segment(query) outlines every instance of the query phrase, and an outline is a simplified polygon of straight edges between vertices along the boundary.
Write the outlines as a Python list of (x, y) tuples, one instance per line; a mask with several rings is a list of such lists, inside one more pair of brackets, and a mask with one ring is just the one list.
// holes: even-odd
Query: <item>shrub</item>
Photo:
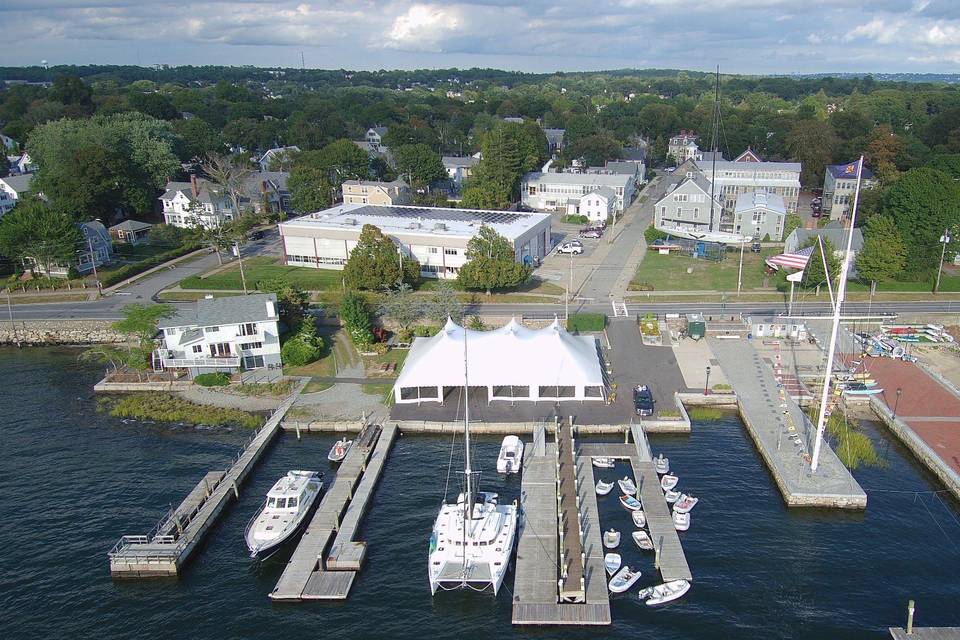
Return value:
[(193, 424), (221, 425), (234, 424), (249, 428), (257, 428), (263, 424), (263, 418), (240, 410), (195, 404), (170, 394), (144, 393), (128, 394), (117, 401), (106, 400), (105, 404), (111, 416), (122, 418), (134, 418), (140, 420), (153, 420), (165, 422), (183, 422)]
[(648, 245), (652, 243), (657, 240), (666, 239), (668, 236), (668, 234), (664, 232), (657, 229), (651, 224), (644, 232), (645, 239)]
[(567, 331), (600, 331), (604, 330), (606, 317), (604, 314), (596, 313), (582, 313), (578, 314), (571, 314), (567, 321)]
[(409, 344), (413, 337), (414, 333), (412, 329), (408, 328), (402, 328), (396, 332), (396, 337), (398, 342), (405, 344)]
[(585, 215), (571, 214), (562, 216), (562, 222), (570, 224), (586, 224), (589, 222), (589, 218)]
[(297, 334), (286, 341), (281, 349), (281, 358), (284, 364), (295, 366), (303, 366), (311, 363), (320, 358), (324, 344), (322, 338), (316, 335), (316, 329), (313, 321), (307, 321), (302, 324)]
[(631, 282), (628, 287), (629, 290), (634, 291), (655, 291), (655, 285), (649, 282), (643, 281), (637, 282)]
[(195, 384), (206, 387), (225, 386), (230, 385), (230, 377), (227, 373), (221, 372), (198, 374), (194, 379)]
[(105, 287), (109, 287), (173, 259), (180, 257), (197, 249), (199, 245), (195, 243), (189, 243), (181, 247), (149, 257), (137, 263), (125, 265), (110, 272), (101, 278), (101, 284)]
[(437, 334), (440, 330), (440, 326), (424, 325), (418, 325), (413, 328), (413, 335), (420, 337), (431, 337)]

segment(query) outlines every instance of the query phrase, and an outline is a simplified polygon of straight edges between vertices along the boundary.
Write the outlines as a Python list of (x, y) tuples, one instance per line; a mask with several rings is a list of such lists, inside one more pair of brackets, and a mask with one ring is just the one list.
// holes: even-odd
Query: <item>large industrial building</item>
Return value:
[(397, 244), (402, 257), (415, 259), (420, 263), (422, 274), (429, 277), (455, 278), (465, 261), (467, 244), (482, 226), (488, 226), (504, 237), (513, 245), (517, 262), (535, 263), (546, 256), (552, 246), (550, 215), (544, 214), (503, 211), (405, 206), (381, 206), (365, 204), (345, 204), (291, 220), (280, 225), (285, 263), (289, 265), (341, 270), (346, 263), (364, 225), (374, 225)]

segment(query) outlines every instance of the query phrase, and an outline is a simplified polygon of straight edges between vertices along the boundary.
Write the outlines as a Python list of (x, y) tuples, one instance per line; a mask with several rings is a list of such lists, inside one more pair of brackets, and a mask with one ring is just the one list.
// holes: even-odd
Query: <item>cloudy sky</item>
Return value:
[(724, 71), (744, 73), (858, 71), (885, 72), (956, 72), (960, 66), (960, 0), (876, 0), (856, 2), (829, 0), (476, 0), (470, 2), (407, 0), (240, 0), (193, 3), (171, 0), (0, 0), (0, 24), (7, 25), (0, 64), (78, 63), (129, 64), (249, 64), (263, 66), (299, 66), (301, 50), (308, 67), (358, 69), (485, 66), (532, 71), (659, 67), (706, 70), (719, 63)]

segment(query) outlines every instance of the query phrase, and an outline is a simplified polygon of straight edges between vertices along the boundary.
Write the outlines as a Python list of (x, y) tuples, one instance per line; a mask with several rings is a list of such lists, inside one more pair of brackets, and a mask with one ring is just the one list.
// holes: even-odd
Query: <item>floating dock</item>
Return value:
[(787, 506), (866, 509), (867, 495), (825, 441), (821, 447), (819, 468), (815, 474), (811, 473), (809, 460), (814, 444), (816, 429), (794, 400), (785, 393), (770, 369), (747, 340), (709, 338), (709, 345), (737, 395), (739, 409), (747, 430), (776, 483)]
[(586, 596), (585, 571), (585, 562), (582, 535), (580, 501), (573, 434), (570, 426), (558, 425), (556, 439), (557, 462), (556, 466), (558, 513), (558, 527), (560, 546), (560, 573), (559, 596), (561, 602), (584, 603)]
[(932, 627), (928, 628), (914, 627), (909, 634), (902, 628), (889, 628), (890, 636), (895, 640), (960, 640), (960, 627)]
[(281, 404), (241, 451), (232, 466), (225, 470), (209, 472), (191, 491), (183, 502), (173, 510), (148, 535), (124, 535), (109, 552), (110, 572), (114, 578), (142, 578), (166, 576), (176, 576), (222, 512), (231, 496), (238, 497), (239, 487), (280, 429), (280, 424), (285, 414), (307, 383), (308, 379), (301, 379), (295, 389)]
[[(366, 554), (366, 543), (354, 540), (398, 431), (396, 424), (389, 424), (382, 427), (370, 425), (360, 433), (339, 468), (333, 483), (327, 491), (274, 589), (268, 596), (274, 600), (298, 601), (309, 600), (339, 600), (346, 599)], [(329, 545), (330, 553), (325, 563), (324, 555)]]

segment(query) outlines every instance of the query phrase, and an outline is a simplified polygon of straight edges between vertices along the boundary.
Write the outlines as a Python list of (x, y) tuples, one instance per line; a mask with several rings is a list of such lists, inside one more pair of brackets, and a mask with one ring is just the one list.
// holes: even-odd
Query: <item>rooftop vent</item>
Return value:
[(357, 224), (357, 220), (354, 218), (348, 218), (344, 219), (344, 224), (347, 225), (354, 226)]
[(436, 223), (433, 228), (434, 231), (446, 231), (448, 226), (444, 223)]

